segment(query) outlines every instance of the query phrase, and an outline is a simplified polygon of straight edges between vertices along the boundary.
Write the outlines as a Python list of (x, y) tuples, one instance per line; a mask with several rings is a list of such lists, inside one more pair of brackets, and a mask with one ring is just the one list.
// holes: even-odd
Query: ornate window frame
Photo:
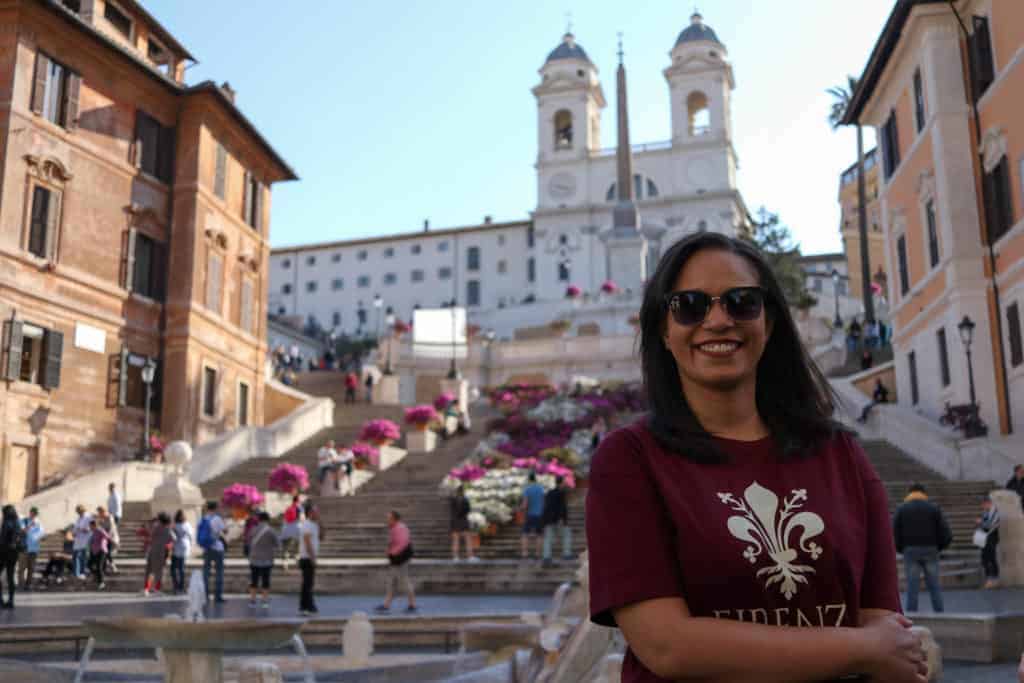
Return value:
[[(19, 247), (32, 258), (42, 261), (47, 267), (52, 268), (59, 260), (60, 250), (63, 234), (64, 202), (67, 186), (74, 176), (63, 162), (56, 157), (27, 154), (23, 157), (27, 166), (23, 224)], [(56, 209), (57, 215), (52, 224), (52, 234), (48, 234), (46, 249), (48, 256), (42, 258), (29, 253), (31, 235), (32, 205), (36, 187), (41, 187), (49, 191), (57, 200)]]

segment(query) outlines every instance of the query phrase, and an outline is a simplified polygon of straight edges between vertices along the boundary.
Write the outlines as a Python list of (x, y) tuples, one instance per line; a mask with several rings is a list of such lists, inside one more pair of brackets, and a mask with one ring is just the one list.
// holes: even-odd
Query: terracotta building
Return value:
[[(871, 55), (845, 120), (875, 126), (881, 146), (879, 204), (885, 243), (885, 259), (894, 328), (894, 346), (899, 397), (927, 416), (938, 417), (947, 402), (955, 406), (970, 403), (971, 369), (975, 395), (990, 432), (1009, 432), (1024, 419), (1024, 369), (1020, 309), (1024, 302), (1024, 122), (1019, 115), (1024, 105), (1024, 4), (1018, 0), (900, 0), (894, 8)], [(975, 324), (969, 358), (958, 327), (966, 316)]]
[[(859, 301), (862, 297), (862, 285), (859, 222), (859, 208), (857, 184), (857, 166), (855, 162), (840, 175), (839, 200), (841, 211), (840, 229), (849, 277), (849, 295)], [(867, 227), (870, 271), (872, 282), (878, 284), (884, 293), (888, 278), (885, 265), (885, 242), (879, 206), (878, 160), (879, 156), (877, 149), (873, 149), (865, 155), (865, 167), (867, 210)]]
[(165, 438), (202, 442), (239, 425), (261, 423), (264, 373), (270, 185), (296, 176), (236, 107), (231, 89), (208, 82), (186, 87), (182, 75), (191, 55), (135, 0), (0, 0), (0, 319), (4, 320), (0, 393), (0, 500), (13, 501), (60, 476), (72, 476), (107, 461), (135, 456), (141, 449), (146, 400), (145, 365), (155, 364), (151, 417)]

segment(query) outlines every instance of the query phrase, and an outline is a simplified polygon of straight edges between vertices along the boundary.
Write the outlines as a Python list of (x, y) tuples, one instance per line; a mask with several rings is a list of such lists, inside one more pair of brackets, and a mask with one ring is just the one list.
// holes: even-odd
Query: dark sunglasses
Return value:
[(757, 319), (763, 310), (767, 293), (760, 287), (737, 287), (728, 290), (721, 295), (713, 297), (703, 291), (695, 290), (688, 290), (673, 292), (665, 295), (665, 304), (677, 324), (688, 326), (698, 324), (704, 321), (714, 303), (719, 302), (728, 316), (735, 322), (747, 322)]

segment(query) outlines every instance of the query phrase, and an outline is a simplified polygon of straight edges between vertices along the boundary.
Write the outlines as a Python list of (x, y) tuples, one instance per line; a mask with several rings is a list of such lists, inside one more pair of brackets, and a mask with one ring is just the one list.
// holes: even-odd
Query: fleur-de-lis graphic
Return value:
[[(757, 571), (757, 578), (766, 577), (765, 588), (778, 583), (780, 592), (789, 600), (796, 594), (799, 584), (807, 584), (806, 574), (817, 571), (811, 566), (797, 563), (800, 549), (808, 554), (812, 561), (818, 559), (824, 550), (819, 544), (807, 541), (824, 532), (824, 522), (820, 516), (811, 512), (798, 512), (807, 498), (807, 489), (793, 489), (789, 497), (783, 499), (783, 508), (780, 513), (778, 496), (755, 481), (744, 491), (742, 500), (736, 499), (732, 493), (718, 493), (719, 500), (741, 514), (731, 516), (726, 523), (732, 536), (749, 543), (742, 556), (755, 565), (763, 553), (774, 563)], [(798, 529), (803, 529), (794, 545), (790, 546), (791, 535)]]

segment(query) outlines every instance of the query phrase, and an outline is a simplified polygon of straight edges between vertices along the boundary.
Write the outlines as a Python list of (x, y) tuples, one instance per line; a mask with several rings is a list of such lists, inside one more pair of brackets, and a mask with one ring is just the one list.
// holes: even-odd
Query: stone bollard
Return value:
[(1000, 569), (999, 585), (1003, 587), (1024, 586), (1024, 513), (1022, 509), (1020, 496), (1013, 491), (1003, 489), (991, 491), (990, 495), (1000, 515), (998, 558)]
[(343, 654), (347, 664), (354, 667), (364, 667), (368, 665), (370, 656), (374, 648), (374, 638), (373, 627), (365, 612), (355, 611), (348, 620), (343, 630), (342, 638)]
[(269, 662), (246, 662), (240, 667), (238, 678), (238, 683), (283, 683), (283, 677), (281, 672), (277, 665)]
[(927, 627), (914, 626), (911, 630), (921, 638), (922, 647), (926, 656), (928, 671), (928, 681), (931, 683), (941, 680), (943, 672), (943, 666), (941, 648), (935, 640), (931, 631)]

